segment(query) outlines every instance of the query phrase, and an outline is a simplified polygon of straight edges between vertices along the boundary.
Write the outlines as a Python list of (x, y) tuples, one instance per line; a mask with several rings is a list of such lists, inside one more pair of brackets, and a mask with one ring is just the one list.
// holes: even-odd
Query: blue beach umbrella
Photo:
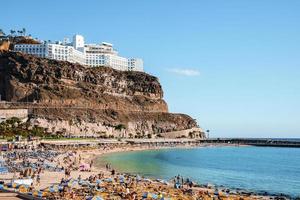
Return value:
[(108, 178), (104, 179), (104, 181), (108, 182), (112, 182), (112, 178)]
[(151, 198), (156, 199), (157, 197), (157, 195), (149, 192), (144, 192), (142, 196), (143, 199), (147, 198)]
[(99, 196), (96, 196), (92, 197), (88, 197), (87, 200), (103, 200), (103, 198)]
[(158, 198), (158, 195), (151, 193), (151, 198), (156, 199)]
[(4, 167), (0, 167), (0, 174), (7, 174), (8, 172), (8, 168)]
[(97, 179), (96, 182), (97, 184), (101, 184), (103, 182), (99, 179)]

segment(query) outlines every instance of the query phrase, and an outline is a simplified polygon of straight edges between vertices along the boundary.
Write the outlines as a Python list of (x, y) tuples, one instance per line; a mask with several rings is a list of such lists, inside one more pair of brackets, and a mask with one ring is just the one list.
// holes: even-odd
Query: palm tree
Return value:
[(141, 138), (141, 133), (139, 132), (136, 133), (136, 138)]
[(194, 138), (195, 136), (194, 132), (189, 132), (189, 134), (188, 134), (190, 138)]
[(17, 32), (15, 30), (11, 29), (10, 32), (10, 33), (12, 36)]
[(22, 32), (24, 35), (25, 37), (26, 33), (26, 29), (24, 28), (22, 28)]
[(121, 131), (123, 127), (123, 125), (121, 124), (116, 125), (115, 128), (114, 126), (115, 130), (117, 130)]
[(207, 134), (207, 138), (209, 138), (209, 134), (210, 130), (206, 130)]

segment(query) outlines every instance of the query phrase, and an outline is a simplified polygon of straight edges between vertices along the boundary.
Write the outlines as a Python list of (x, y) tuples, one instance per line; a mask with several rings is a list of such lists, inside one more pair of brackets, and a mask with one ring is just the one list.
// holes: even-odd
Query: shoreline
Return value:
[[(138, 147), (130, 146), (123, 148), (115, 148), (107, 151), (101, 152), (92, 152), (95, 154), (90, 157), (87, 158), (91, 161), (91, 160), (95, 161), (100, 158), (107, 155), (124, 152), (124, 153), (142, 151), (157, 151), (164, 150), (183, 149), (189, 149), (204, 148), (208, 147), (212, 148), (219, 147), (248, 147), (253, 145), (248, 145), (240, 144), (242, 145), (232, 144), (201, 144), (199, 145), (179, 145), (173, 146), (153, 147), (146, 147), (148, 146)], [(99, 167), (93, 166), (96, 168), (94, 169), (102, 170), (104, 169), (102, 165), (100, 163)]]
[[(103, 146), (103, 147), (87, 149), (78, 149), (68, 150), (64, 149), (60, 150), (61, 154), (55, 162), (57, 164), (62, 164), (63, 160), (68, 156), (70, 152), (75, 152), (75, 156), (71, 159), (75, 161), (81, 160), (85, 163), (94, 163), (89, 172), (87, 171), (71, 170), (70, 175), (71, 179), (76, 179), (80, 176), (84, 179), (88, 179), (89, 177), (94, 176), (100, 173), (103, 173), (105, 177), (113, 177), (110, 171), (105, 168), (105, 163), (100, 164), (96, 162), (102, 157), (111, 154), (123, 152), (131, 152), (153, 150), (183, 149), (189, 149), (211, 147), (228, 147), (232, 146), (239, 147), (245, 147), (251, 145), (224, 144), (201, 144), (193, 145), (184, 143), (184, 144), (169, 145), (163, 146), (154, 146), (145, 144), (143, 145), (129, 145), (131, 144), (115, 145), (117, 144)], [(250, 192), (245, 189), (240, 191), (232, 188), (227, 188), (214, 185), (209, 186), (201, 185), (197, 185), (197, 187), (192, 187), (192, 190), (198, 193), (208, 194), (215, 195), (216, 191), (220, 192), (229, 191), (228, 196), (230, 194), (239, 197), (246, 197), (251, 196), (251, 199), (272, 199), (275, 195), (267, 193), (263, 195), (254, 192)], [(41, 176), (41, 183), (35, 186), (36, 189), (44, 189), (49, 187), (54, 184), (59, 184), (60, 180), (64, 178), (64, 173), (60, 172), (53, 172), (45, 171)], [(152, 185), (154, 188), (160, 186), (160, 183), (153, 182)], [(129, 174), (116, 171), (116, 174), (122, 175), (123, 174)], [(171, 185), (167, 187), (170, 189), (173, 188), (171, 183)], [(1, 174), (0, 177), (4, 179), (4, 178)], [(155, 181), (156, 177), (152, 180)], [(132, 173), (130, 176), (134, 176)]]
[[(171, 147), (173, 146), (166, 147), (150, 148), (146, 147), (142, 148), (135, 148), (119, 149), (119, 148), (104, 152), (104, 153), (97, 154), (90, 158), (91, 160), (95, 161), (96, 165), (95, 164), (95, 169), (99, 170), (103, 170), (109, 173), (110, 173), (105, 167), (105, 163), (98, 163), (96, 162), (100, 160), (105, 156), (113, 154), (122, 153), (136, 152), (141, 151), (158, 151), (163, 150), (186, 149), (208, 148), (227, 147), (256, 147), (258, 146), (241, 144), (240, 145), (234, 144), (224, 144), (216, 143), (214, 144), (203, 144), (195, 146), (186, 146), (188, 145), (179, 146)], [(229, 190), (238, 194), (240, 193), (253, 195), (252, 198), (256, 199), (272, 199), (277, 197), (290, 199), (292, 197), (289, 195), (285, 194), (281, 194), (271, 193), (264, 191), (254, 191), (243, 188), (236, 188), (228, 186), (218, 185), (212, 183), (200, 184), (197, 183), (197, 186), (193, 187), (193, 189), (198, 190), (205, 191), (214, 192), (214, 190)], [(116, 171), (116, 173), (124, 174), (128, 174), (132, 176), (137, 175), (123, 171)], [(161, 179), (159, 177), (153, 176), (154, 177), (145, 176), (145, 178), (153, 179), (153, 180), (157, 179)], [(112, 166), (115, 171), (117, 169)]]

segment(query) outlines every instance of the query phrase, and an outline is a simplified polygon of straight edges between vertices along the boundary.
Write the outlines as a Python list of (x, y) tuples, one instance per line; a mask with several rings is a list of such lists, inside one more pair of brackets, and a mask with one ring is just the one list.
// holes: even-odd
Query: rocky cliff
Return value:
[(47, 128), (48, 131), (55, 132), (63, 132), (76, 135), (89, 134), (89, 135), (104, 134), (119, 136), (158, 134), (166, 132), (185, 130), (197, 127), (196, 122), (189, 116), (182, 114), (174, 114), (168, 113), (167, 105), (163, 98), (163, 93), (162, 88), (157, 78), (148, 74), (141, 72), (120, 71), (105, 67), (93, 68), (87, 68), (78, 64), (41, 58), (14, 52), (4, 52), (0, 54), (0, 93), (3, 100), (11, 102), (10, 107), (24, 107), (28, 108), (32, 114), (29, 119), (31, 122)]

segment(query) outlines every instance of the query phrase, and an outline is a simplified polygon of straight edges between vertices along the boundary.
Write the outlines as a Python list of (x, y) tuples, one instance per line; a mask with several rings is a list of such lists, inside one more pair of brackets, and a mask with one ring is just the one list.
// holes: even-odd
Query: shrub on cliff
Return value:
[(4, 138), (13, 137), (18, 135), (20, 136), (27, 137), (31, 136), (36, 137), (36, 136), (41, 137), (45, 137), (49, 136), (49, 133), (45, 132), (45, 129), (36, 125), (31, 129), (27, 122), (22, 122), (19, 118), (15, 117), (8, 119), (7, 120), (0, 123), (0, 136)]

